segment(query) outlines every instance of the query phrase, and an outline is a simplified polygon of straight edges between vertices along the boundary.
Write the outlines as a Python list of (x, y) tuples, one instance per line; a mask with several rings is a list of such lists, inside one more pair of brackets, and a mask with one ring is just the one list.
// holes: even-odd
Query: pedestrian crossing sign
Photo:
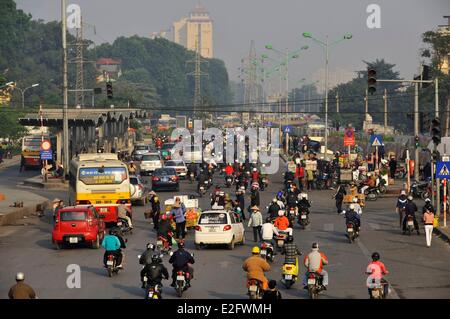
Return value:
[(379, 147), (382, 146), (383, 142), (382, 141), (382, 136), (380, 135), (371, 135), (370, 141), (371, 145), (375, 147)]
[(450, 179), (450, 162), (437, 162), (436, 169), (436, 178), (445, 179)]

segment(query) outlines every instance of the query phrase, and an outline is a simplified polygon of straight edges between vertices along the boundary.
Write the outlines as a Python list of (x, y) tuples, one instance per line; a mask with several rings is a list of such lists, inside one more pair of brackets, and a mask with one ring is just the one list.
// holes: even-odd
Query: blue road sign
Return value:
[(445, 179), (450, 179), (450, 162), (446, 162), (438, 161), (436, 167), (436, 178)]
[(285, 125), (287, 126), (282, 126), (282, 131), (285, 133), (290, 133), (292, 130), (292, 126), (290, 125)]
[(382, 146), (383, 142), (382, 140), (382, 136), (380, 135), (371, 135), (370, 140), (370, 144), (375, 147), (378, 146), (378, 147)]
[(52, 150), (46, 151), (41, 150), (40, 153), (40, 159), (43, 160), (53, 160), (53, 152)]

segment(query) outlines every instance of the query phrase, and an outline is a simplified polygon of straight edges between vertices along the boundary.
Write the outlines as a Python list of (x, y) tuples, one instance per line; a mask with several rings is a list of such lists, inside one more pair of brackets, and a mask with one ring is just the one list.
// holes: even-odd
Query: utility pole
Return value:
[[(414, 114), (414, 136), (419, 136), (419, 87), (419, 83), (415, 83), (415, 93)], [(419, 181), (419, 147), (415, 147), (414, 168), (414, 177), (416, 181)]]
[(208, 76), (208, 73), (203, 72), (201, 69), (201, 63), (208, 63), (202, 60), (200, 53), (200, 49), (198, 41), (198, 36), (197, 34), (196, 44), (196, 48), (195, 59), (187, 62), (188, 63), (194, 63), (195, 67), (193, 72), (186, 74), (194, 77), (194, 99), (193, 104), (194, 108), (193, 115), (194, 119), (199, 117), (199, 111), (201, 107), (202, 103), (201, 88), (201, 76)]
[(386, 134), (387, 130), (387, 89), (385, 89), (384, 92), (384, 97), (383, 95), (384, 103), (384, 134)]
[(339, 113), (339, 94), (337, 91), (336, 96), (336, 111), (338, 115)]
[(363, 120), (366, 120), (368, 112), (368, 90), (366, 89), (364, 101), (365, 101), (365, 119)]
[(76, 29), (76, 62), (75, 60), (76, 66), (76, 86), (75, 101), (75, 105), (80, 105), (82, 108), (84, 105), (84, 71), (83, 66), (84, 62), (83, 57), (83, 51), (84, 47), (83, 40), (83, 31), (82, 18), (80, 17), (81, 21), (80, 22), (80, 27)]
[(67, 61), (67, 41), (66, 36), (67, 32), (66, 9), (66, 0), (61, 0), (61, 11), (62, 33), (62, 39), (63, 61), (63, 131), (64, 165), (64, 172), (66, 177), (68, 176), (69, 168), (69, 136), (68, 113), (68, 94)]

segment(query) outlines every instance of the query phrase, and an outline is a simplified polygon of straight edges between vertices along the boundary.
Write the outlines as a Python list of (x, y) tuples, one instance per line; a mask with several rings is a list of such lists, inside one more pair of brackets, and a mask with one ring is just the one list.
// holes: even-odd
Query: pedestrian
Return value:
[(374, 159), (372, 155), (373, 154), (368, 154), (367, 159), (368, 168), (368, 172), (370, 172), (374, 170)]
[(262, 216), (257, 205), (251, 207), (252, 213), (249, 219), (248, 227), (253, 227), (253, 231), (254, 239), (255, 242), (258, 242), (258, 235), (261, 242), (262, 240), (262, 231), (261, 233), (263, 223)]
[(32, 287), (24, 283), (24, 273), (20, 272), (16, 274), (16, 284), (11, 287), (8, 294), (9, 299), (36, 299), (37, 297), (35, 292), (32, 288)]
[(242, 185), (236, 193), (236, 199), (239, 203), (239, 206), (242, 212), (243, 216), (243, 221), (247, 220), (246, 219), (244, 211), (245, 209), (245, 187), (243, 186)]
[(22, 172), (25, 168), (25, 159), (23, 155), (21, 155), (20, 165), (19, 172)]
[(306, 171), (307, 179), (307, 190), (311, 190), (313, 188), (314, 180), (314, 173), (311, 169), (307, 169)]
[(185, 229), (186, 223), (185, 214), (186, 210), (185, 206), (181, 201), (179, 197), (177, 197), (174, 204), (172, 210), (171, 208), (170, 214), (175, 218), (176, 226), (176, 235), (178, 239), (184, 239), (185, 237)]
[(344, 197), (347, 193), (344, 186), (342, 184), (340, 185), (339, 185), (338, 189), (335, 195), (334, 196), (336, 203), (337, 212), (339, 215), (342, 211), (342, 205)]
[(425, 212), (423, 216), (423, 220), (425, 229), (426, 241), (427, 247), (430, 247), (431, 245), (432, 235), (433, 231), (434, 215), (434, 214), (431, 208), (425, 207)]
[(397, 167), (397, 161), (394, 156), (391, 156), (391, 158), (389, 162), (390, 172), (391, 178), (393, 179), (395, 178), (395, 174)]
[(154, 229), (157, 230), (159, 225), (160, 214), (161, 210), (159, 198), (156, 196), (154, 196), (151, 203), (152, 207), (152, 211), (153, 219)]

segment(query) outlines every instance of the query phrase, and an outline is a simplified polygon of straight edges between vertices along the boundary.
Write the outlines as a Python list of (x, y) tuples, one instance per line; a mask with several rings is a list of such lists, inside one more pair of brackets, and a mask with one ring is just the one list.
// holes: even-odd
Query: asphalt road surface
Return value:
[[(349, 244), (345, 236), (345, 219), (336, 213), (331, 191), (310, 191), (309, 196), (313, 202), (311, 212), (311, 225), (304, 231), (295, 226), (294, 239), (303, 253), (309, 252), (311, 243), (317, 241), (328, 257), (329, 287), (319, 298), (368, 298), (365, 270), (373, 251), (379, 252), (390, 273), (387, 277), (393, 288), (389, 298), (450, 298), (450, 246), (434, 236), (431, 249), (426, 247), (424, 232), (420, 235), (403, 236), (399, 228), (397, 216), (394, 211), (395, 199), (391, 198), (369, 203), (363, 213), (361, 235), (354, 244)], [(0, 228), (0, 298), (7, 298), (8, 289), (14, 282), (14, 276), (19, 270), (25, 273), (27, 282), (34, 288), (40, 298), (144, 298), (144, 292), (140, 287), (138, 255), (142, 253), (148, 242), (156, 242), (152, 224), (142, 216), (145, 208), (138, 206), (133, 209), (135, 230), (128, 238), (128, 246), (125, 252), (125, 270), (110, 279), (102, 265), (103, 250), (78, 247), (55, 251), (51, 242), (52, 217), (49, 213), (41, 219), (28, 219), (28, 226), (9, 226)], [(222, 247), (213, 247), (198, 251), (194, 248), (192, 231), (187, 235), (186, 248), (195, 254), (195, 277), (189, 290), (184, 294), (182, 298), (246, 298), (245, 275), (241, 267), (243, 262), (249, 255), (254, 244), (252, 230), (246, 227), (246, 243), (243, 247), (238, 245), (232, 251)], [(278, 254), (266, 277), (277, 280), (283, 298), (308, 298), (307, 292), (298, 281), (289, 291), (280, 283), (283, 258)], [(17, 165), (0, 172), (0, 184), (10, 186), (13, 190), (25, 178), (38, 173), (29, 171), (19, 174)], [(270, 177), (270, 187), (260, 194), (263, 209), (282, 187), (281, 173)], [(81, 271), (81, 288), (68, 289), (66, 282), (68, 277), (67, 267), (72, 264), (80, 265)], [(28, 189), (29, 191), (51, 199), (57, 197), (67, 200), (67, 194), (61, 191)], [(177, 298), (174, 289), (169, 286), (170, 282), (164, 281), (163, 298)], [(183, 181), (180, 194), (194, 194), (196, 184)], [(159, 195), (162, 202), (176, 193), (162, 191)], [(203, 210), (210, 208), (208, 198), (201, 198), (200, 205)], [(170, 271), (168, 257), (164, 257), (164, 262)], [(222, 184), (223, 178), (216, 176), (216, 182)], [(300, 262), (302, 274), (305, 269)], [(247, 196), (246, 206), (250, 203)]]

